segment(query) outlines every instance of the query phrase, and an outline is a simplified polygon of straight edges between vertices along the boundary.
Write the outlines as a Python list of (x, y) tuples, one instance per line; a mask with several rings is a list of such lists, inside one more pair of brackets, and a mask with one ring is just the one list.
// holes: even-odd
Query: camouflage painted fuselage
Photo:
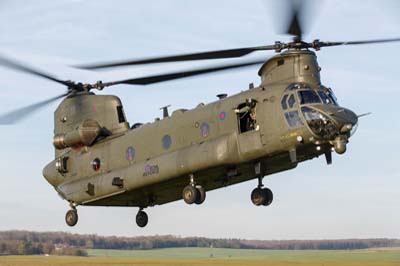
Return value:
[[(190, 110), (176, 110), (170, 116), (154, 122), (141, 125), (131, 129), (115, 108), (122, 105), (118, 97), (89, 94), (81, 94), (65, 99), (55, 113), (55, 134), (66, 133), (77, 128), (82, 121), (89, 119), (95, 120), (108, 134), (88, 145), (79, 145), (56, 150), (56, 159), (44, 168), (44, 176), (63, 198), (77, 205), (118, 206), (133, 206), (146, 207), (182, 199), (182, 190), (189, 182), (189, 175), (193, 174), (197, 183), (203, 186), (207, 191), (293, 168), (300, 162), (316, 157), (331, 150), (333, 139), (322, 138), (311, 129), (304, 116), (299, 114), (300, 123), (294, 126), (289, 124), (285, 116), (282, 101), (284, 94), (292, 93), (287, 88), (292, 84), (306, 84), (310, 90), (318, 90), (321, 86), (318, 64), (314, 53), (306, 50), (293, 50), (276, 56), (265, 63), (259, 73), (263, 82), (259, 86), (206, 105), (202, 105)], [(347, 123), (356, 124), (356, 118), (353, 112), (333, 104), (314, 103), (310, 104), (301, 104), (300, 99), (296, 98), (295, 103), (287, 109), (302, 114), (301, 106), (309, 106), (332, 118), (339, 131)], [(240, 116), (235, 110), (246, 102), (246, 98), (256, 102), (256, 128), (243, 132), (240, 128)], [(67, 158), (65, 171), (60, 171), (56, 164), (62, 158)], [(95, 167), (93, 163), (96, 158), (101, 163)]]

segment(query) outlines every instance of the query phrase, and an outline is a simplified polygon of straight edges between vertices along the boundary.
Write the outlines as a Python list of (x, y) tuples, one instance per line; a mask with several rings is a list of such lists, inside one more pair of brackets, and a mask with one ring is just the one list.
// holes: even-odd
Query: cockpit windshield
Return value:
[(293, 108), (293, 103), (296, 98), (292, 97), (297, 93), (293, 91), (297, 91), (298, 98), (300, 105), (313, 104), (327, 104), (338, 105), (337, 100), (332, 90), (321, 85), (317, 88), (313, 89), (308, 84), (304, 83), (294, 83), (289, 85), (285, 91), (286, 93), (282, 99), (282, 106), (285, 111), (288, 107)]
[(335, 105), (338, 105), (337, 99), (335, 95), (331, 89), (329, 87), (327, 90), (327, 94), (328, 96), (332, 101)]
[(316, 92), (317, 91), (311, 90), (300, 90), (302, 91), (298, 91), (298, 93), (300, 104), (308, 104), (317, 103), (321, 103), (321, 99), (318, 96)]
[(323, 90), (318, 90), (318, 94), (322, 100), (323, 103), (326, 104), (332, 104), (337, 105), (337, 101), (336, 98), (331, 89), (325, 89)]
[(332, 104), (332, 101), (324, 91), (318, 90), (318, 93), (321, 99), (324, 104)]

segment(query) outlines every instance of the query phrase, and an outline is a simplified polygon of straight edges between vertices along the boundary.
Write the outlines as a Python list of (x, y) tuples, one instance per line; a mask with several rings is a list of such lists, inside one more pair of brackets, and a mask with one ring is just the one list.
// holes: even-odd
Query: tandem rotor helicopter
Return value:
[[(323, 155), (329, 165), (332, 161), (332, 152), (344, 154), (350, 137), (357, 126), (359, 117), (352, 111), (339, 105), (332, 90), (321, 83), (320, 70), (315, 52), (324, 47), (397, 42), (400, 38), (392, 39), (340, 42), (328, 42), (317, 40), (307, 42), (303, 40), (303, 2), (291, 2), (286, 33), (295, 37), (290, 43), (277, 42), (271, 45), (205, 52), (101, 64), (81, 65), (83, 69), (94, 69), (146, 64), (209, 59), (238, 58), (254, 52), (270, 50), (278, 53), (269, 59), (232, 64), (117, 81), (85, 84), (60, 79), (7, 58), (0, 58), (0, 65), (41, 77), (66, 86), (68, 91), (61, 95), (0, 116), (0, 124), (11, 124), (28, 115), (33, 111), (59, 99), (63, 99), (54, 113), (54, 136), (55, 158), (43, 170), (44, 177), (55, 189), (61, 197), (69, 202), (71, 208), (65, 218), (67, 224), (72, 227), (78, 223), (77, 206), (120, 206), (139, 207), (135, 222), (140, 227), (145, 227), (149, 220), (144, 208), (159, 205), (183, 199), (187, 204), (202, 204), (205, 200), (207, 191), (258, 178), (258, 185), (251, 193), (251, 201), (258, 206), (269, 206), (273, 200), (273, 192), (263, 185), (263, 177), (279, 172), (294, 168), (301, 162)], [(207, 104), (201, 104), (191, 110), (177, 109), (170, 116), (166, 106), (163, 118), (151, 123), (135, 123), (131, 127), (125, 116), (121, 100), (115, 95), (96, 95), (93, 91), (120, 84), (144, 85), (259, 64), (263, 64), (258, 73), (261, 79), (261, 83), (235, 95), (220, 94), (217, 101)]]

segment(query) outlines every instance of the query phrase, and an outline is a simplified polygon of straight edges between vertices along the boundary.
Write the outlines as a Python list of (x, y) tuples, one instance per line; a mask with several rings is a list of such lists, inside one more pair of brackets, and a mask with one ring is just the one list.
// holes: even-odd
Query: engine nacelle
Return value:
[(63, 134), (58, 134), (54, 136), (53, 140), (53, 144), (56, 149), (64, 149), (68, 147), (88, 146), (92, 144), (101, 133), (101, 127), (97, 121), (91, 119), (87, 119), (80, 124), (76, 129), (70, 132)]

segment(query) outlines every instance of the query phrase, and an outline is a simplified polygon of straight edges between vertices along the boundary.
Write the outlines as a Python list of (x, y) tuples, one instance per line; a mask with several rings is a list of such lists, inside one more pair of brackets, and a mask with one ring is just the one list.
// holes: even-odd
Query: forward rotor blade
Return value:
[(237, 68), (245, 67), (264, 63), (266, 60), (260, 60), (256, 61), (249, 62), (243, 63), (220, 66), (205, 68), (194, 70), (179, 72), (151, 76), (124, 80), (114, 82), (110, 82), (104, 83), (104, 87), (120, 84), (144, 85), (146, 85), (178, 79), (190, 77), (205, 74), (221, 71)]
[(353, 41), (334, 42), (320, 42), (320, 47), (338, 46), (345, 45), (356, 45), (371, 44), (386, 43), (395, 42), (399, 42), (400, 40), (400, 38), (394, 38), (390, 39), (383, 39), (371, 40)]
[(40, 102), (12, 111), (0, 116), (0, 125), (8, 125), (13, 124), (26, 117), (30, 115), (34, 112), (57, 100), (62, 98), (68, 95), (68, 93), (66, 93)]
[(278, 4), (275, 1), (274, 3), (278, 5), (276, 14), (281, 15), (276, 19), (281, 25), (279, 32), (289, 34), (293, 36), (298, 40), (302, 40), (303, 36), (307, 33), (310, 28), (310, 26), (318, 13), (318, 9), (321, 5), (322, 1), (312, 0), (280, 0)]
[(301, 23), (299, 19), (301, 8), (300, 4), (299, 3), (296, 5), (294, 0), (290, 0), (291, 8), (291, 17), (289, 25), (288, 23), (289, 26), (286, 32), (287, 33), (294, 36), (298, 37), (300, 41), (302, 38), (302, 28)]
[(4, 66), (12, 69), (30, 74), (37, 76), (62, 84), (66, 86), (70, 86), (71, 85), (69, 82), (58, 79), (51, 75), (27, 66), (10, 59), (0, 56), (0, 64)]
[(136, 65), (158, 63), (175, 62), (197, 60), (217, 59), (236, 58), (241, 57), (256, 51), (265, 50), (273, 50), (276, 48), (275, 45), (267, 45), (269, 46), (264, 46), (241, 48), (235, 49), (219, 50), (203, 52), (186, 54), (161, 57), (150, 58), (134, 60), (122, 61), (116, 61), (116, 62), (81, 65), (75, 66), (82, 69), (97, 69), (115, 67), (132, 65)]

